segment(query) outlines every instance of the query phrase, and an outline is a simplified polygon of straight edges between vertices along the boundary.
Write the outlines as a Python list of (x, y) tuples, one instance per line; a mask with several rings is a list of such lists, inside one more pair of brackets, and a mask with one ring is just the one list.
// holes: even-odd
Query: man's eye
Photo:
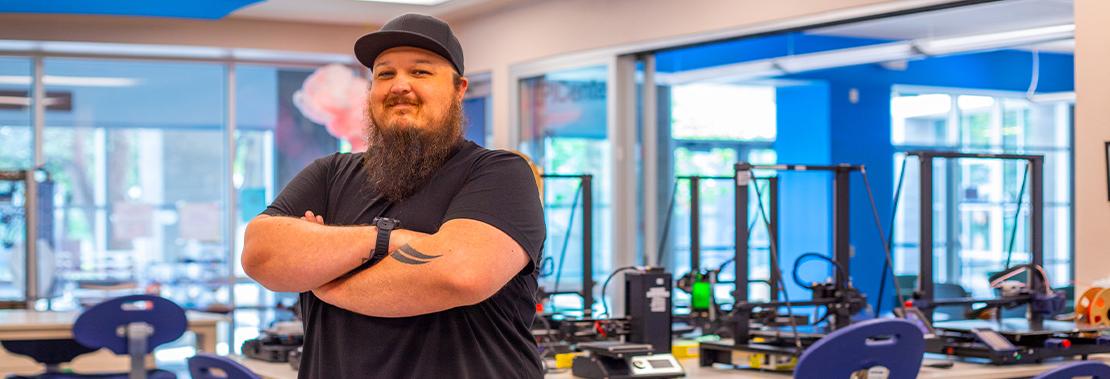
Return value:
[(378, 78), (383, 78), (392, 77), (394, 73), (392, 72), (382, 72), (377, 75)]

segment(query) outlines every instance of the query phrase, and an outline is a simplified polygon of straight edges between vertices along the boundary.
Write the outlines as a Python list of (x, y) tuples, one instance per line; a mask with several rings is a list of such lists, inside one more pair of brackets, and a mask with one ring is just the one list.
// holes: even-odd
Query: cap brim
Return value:
[(443, 57), (459, 71), (458, 67), (453, 63), (446, 48), (434, 40), (421, 34), (405, 31), (379, 31), (364, 35), (357, 40), (354, 46), (354, 52), (356, 57), (364, 66), (373, 70), (374, 61), (383, 52), (394, 47), (409, 46), (420, 48), (431, 51)]

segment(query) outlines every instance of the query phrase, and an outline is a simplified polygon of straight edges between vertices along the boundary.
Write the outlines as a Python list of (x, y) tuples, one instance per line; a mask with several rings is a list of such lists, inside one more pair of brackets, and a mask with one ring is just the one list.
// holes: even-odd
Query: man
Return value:
[(314, 161), (287, 185), (273, 203), (247, 226), (242, 261), (246, 273), (270, 290), (300, 293), (306, 335), (300, 378), (453, 378), (542, 377), (541, 364), (529, 329), (535, 315), (536, 270), (546, 232), (537, 188), (528, 164), (512, 152), (486, 150), (462, 138), (462, 99), (467, 87), (461, 46), (446, 23), (432, 17), (410, 14), (393, 19), (378, 31), (359, 38), (355, 45), (356, 58), (371, 70), (369, 150), (362, 154), (336, 154)]

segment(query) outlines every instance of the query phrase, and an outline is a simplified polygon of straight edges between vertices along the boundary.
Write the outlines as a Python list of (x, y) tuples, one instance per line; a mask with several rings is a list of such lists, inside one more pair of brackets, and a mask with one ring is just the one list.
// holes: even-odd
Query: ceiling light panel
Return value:
[(434, 6), (442, 4), (447, 2), (451, 0), (357, 0), (360, 1), (374, 3), (387, 3), (398, 4), (411, 5), (430, 6)]

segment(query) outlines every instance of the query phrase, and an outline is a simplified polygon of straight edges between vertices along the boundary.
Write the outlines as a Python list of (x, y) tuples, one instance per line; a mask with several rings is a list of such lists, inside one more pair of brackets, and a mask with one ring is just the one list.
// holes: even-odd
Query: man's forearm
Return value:
[(374, 266), (351, 276), (340, 278), (314, 290), (317, 297), (330, 304), (360, 314), (379, 317), (403, 317), (419, 315), (477, 303), (490, 297), (498, 291), (527, 264), (529, 257), (516, 242), (491, 226), (475, 221), (458, 219), (447, 222), (437, 234), (412, 240), (392, 251), (388, 258)]
[(365, 315), (379, 317), (406, 317), (436, 312), (464, 305), (475, 303), (482, 299), (469, 299), (458, 283), (453, 282), (451, 278), (439, 272), (415, 272), (409, 263), (403, 263), (393, 258), (387, 258), (375, 266), (348, 277), (340, 278), (314, 290), (314, 294), (322, 300), (334, 306)]
[(259, 217), (249, 223), (245, 234), (242, 264), (247, 274), (270, 290), (284, 292), (304, 292), (320, 286), (358, 267), (373, 249), (376, 236), (376, 228), (369, 226), (329, 226), (290, 217)]

